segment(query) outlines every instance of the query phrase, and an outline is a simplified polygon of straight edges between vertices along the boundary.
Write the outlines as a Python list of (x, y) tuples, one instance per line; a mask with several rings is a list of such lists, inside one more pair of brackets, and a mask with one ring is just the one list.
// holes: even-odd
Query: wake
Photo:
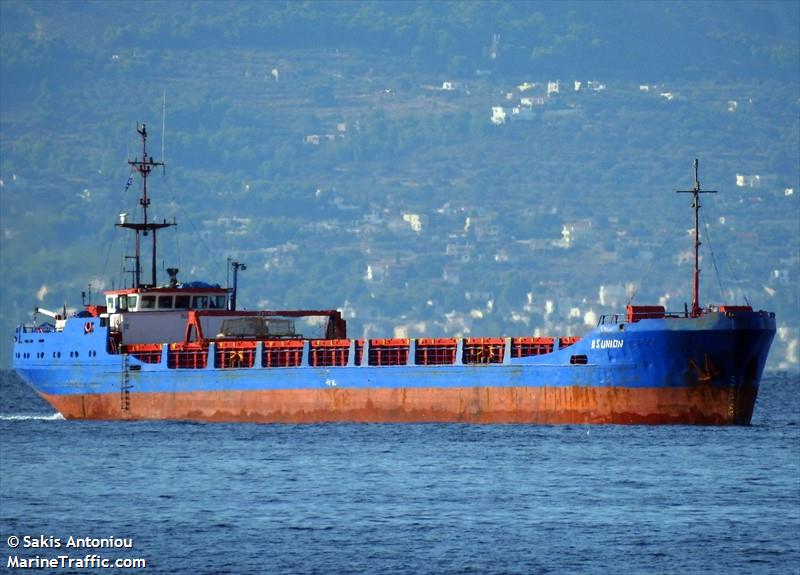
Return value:
[(55, 414), (44, 415), (30, 414), (32, 415), (12, 414), (0, 414), (0, 421), (27, 421), (31, 420), (52, 421), (60, 421), (66, 419), (59, 413), (53, 413)]

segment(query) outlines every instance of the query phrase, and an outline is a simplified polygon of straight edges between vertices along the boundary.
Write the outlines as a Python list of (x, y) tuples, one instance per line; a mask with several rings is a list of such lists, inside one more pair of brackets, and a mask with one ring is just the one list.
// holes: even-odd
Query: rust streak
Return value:
[(730, 389), (705, 386), (686, 388), (573, 387), (552, 388), (491, 387), (374, 389), (340, 389), (202, 392), (180, 393), (131, 393), (129, 410), (123, 414), (117, 394), (43, 395), (44, 399), (68, 419), (164, 419), (230, 422), (298, 423), (337, 422), (418, 422), (517, 423), (552, 424), (716, 424), (749, 423), (755, 393), (744, 391), (736, 396), (736, 411), (730, 414)]

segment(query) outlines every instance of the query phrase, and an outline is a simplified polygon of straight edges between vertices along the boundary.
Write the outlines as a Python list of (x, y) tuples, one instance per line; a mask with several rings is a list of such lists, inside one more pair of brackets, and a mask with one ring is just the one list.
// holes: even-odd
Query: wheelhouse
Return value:
[(211, 286), (204, 288), (193, 287), (189, 288), (174, 287), (162, 288), (145, 288), (111, 291), (105, 292), (108, 313), (167, 311), (176, 310), (226, 310), (229, 306), (229, 293), (227, 289)]

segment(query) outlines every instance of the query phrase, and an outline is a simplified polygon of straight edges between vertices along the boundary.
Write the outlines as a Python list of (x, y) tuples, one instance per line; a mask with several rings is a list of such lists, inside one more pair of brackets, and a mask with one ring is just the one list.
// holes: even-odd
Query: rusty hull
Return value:
[(339, 388), (294, 390), (244, 391), (200, 391), (181, 393), (131, 393), (127, 409), (122, 409), (119, 394), (40, 395), (67, 419), (185, 420), (220, 422), (297, 423), (348, 422), (394, 423), (409, 422), (518, 423), (541, 424), (700, 424), (711, 425), (750, 424), (757, 388), (724, 388), (707, 385), (690, 387), (650, 388), (614, 387), (485, 387), (365, 389)]

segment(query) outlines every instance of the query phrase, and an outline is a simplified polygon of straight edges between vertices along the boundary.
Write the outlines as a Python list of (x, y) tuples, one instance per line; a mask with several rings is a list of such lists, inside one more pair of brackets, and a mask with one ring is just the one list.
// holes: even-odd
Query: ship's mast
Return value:
[[(157, 243), (156, 236), (157, 230), (176, 225), (174, 221), (170, 223), (164, 219), (162, 223), (148, 222), (148, 208), (150, 204), (150, 198), (148, 198), (147, 179), (153, 169), (160, 166), (164, 166), (163, 162), (156, 161), (147, 155), (147, 133), (145, 124), (137, 125), (137, 131), (140, 135), (142, 140), (142, 157), (140, 161), (137, 157), (127, 163), (132, 166), (132, 170), (136, 170), (142, 178), (142, 196), (139, 200), (142, 210), (142, 223), (126, 222), (123, 217), (117, 227), (135, 230), (135, 248), (133, 278), (135, 288), (157, 285)], [(141, 284), (141, 236), (147, 236), (152, 230), (152, 272), (150, 284)]]
[(699, 159), (694, 159), (694, 167), (695, 181), (693, 190), (680, 190), (676, 193), (689, 193), (693, 194), (694, 223), (694, 257), (693, 280), (693, 295), (691, 317), (700, 317), (701, 311), (699, 300), (699, 277), (700, 273), (699, 264), (699, 248), (701, 244), (699, 236), (699, 215), (700, 203), (699, 194), (704, 193), (718, 193), (714, 190), (701, 190), (698, 175)]

